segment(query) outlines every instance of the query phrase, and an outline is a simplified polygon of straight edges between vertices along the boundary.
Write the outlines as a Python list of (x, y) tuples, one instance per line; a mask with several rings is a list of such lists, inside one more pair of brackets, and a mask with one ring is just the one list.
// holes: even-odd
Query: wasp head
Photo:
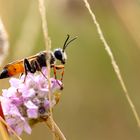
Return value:
[(67, 35), (67, 37), (65, 41), (62, 49), (60, 48), (54, 50), (54, 55), (57, 60), (61, 61), (62, 64), (65, 64), (67, 57), (66, 53), (65, 52), (66, 47), (67, 49), (68, 44), (69, 44), (77, 38), (77, 37), (74, 38), (69, 41), (70, 35)]
[(56, 49), (54, 50), (54, 54), (55, 58), (61, 62), (63, 64), (65, 64), (67, 57), (66, 53), (64, 52), (63, 51), (61, 48)]

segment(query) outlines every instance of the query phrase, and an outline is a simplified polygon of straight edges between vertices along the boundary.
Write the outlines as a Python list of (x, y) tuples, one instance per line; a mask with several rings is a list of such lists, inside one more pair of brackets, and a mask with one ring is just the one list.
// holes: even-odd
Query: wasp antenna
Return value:
[(69, 44), (75, 40), (76, 39), (78, 38), (76, 37), (72, 39), (66, 44), (66, 48), (68, 45)]
[(76, 39), (78, 38), (76, 37), (72, 39), (68, 42), (68, 40), (70, 36), (68, 34), (68, 36), (64, 44), (63, 49), (63, 53), (64, 51), (68, 45)]
[(64, 52), (65, 49), (67, 45), (66, 46), (68, 39), (69, 41), (70, 36), (71, 35), (67, 34), (67, 37), (64, 43), (62, 51)]

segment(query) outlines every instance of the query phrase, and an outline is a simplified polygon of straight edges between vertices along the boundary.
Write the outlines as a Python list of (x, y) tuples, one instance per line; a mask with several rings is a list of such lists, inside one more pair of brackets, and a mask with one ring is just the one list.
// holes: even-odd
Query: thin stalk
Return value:
[[(53, 119), (54, 118), (49, 117), (46, 122), (47, 126), (50, 128), (57, 138), (59, 138), (59, 140), (66, 140), (65, 136), (64, 135), (57, 125)], [(54, 126), (54, 130), (56, 131), (53, 131), (51, 123), (53, 122)]]
[(46, 11), (45, 4), (44, 0), (38, 0), (39, 2), (39, 10), (41, 18), (42, 24), (42, 29), (44, 36), (45, 43), (46, 47), (46, 49), (48, 52), (51, 48), (51, 40), (48, 34), (48, 29), (46, 17)]
[[(48, 34), (48, 29), (46, 17), (46, 11), (45, 4), (44, 0), (39, 0), (39, 9), (42, 22), (42, 28), (44, 36), (46, 48), (46, 51), (49, 52), (51, 51), (51, 40)], [(47, 61), (47, 71), (48, 75), (46, 76), (48, 77), (49, 95), (48, 93), (49, 102), (52, 103), (51, 89), (50, 91), (51, 87), (50, 76), (50, 56), (47, 57), (49, 57)], [(54, 133), (55, 129), (55, 126), (54, 121), (49, 120), (51, 121), (50, 122), (52, 130)], [(53, 118), (52, 107), (51, 105), (50, 108), (50, 117)], [(53, 135), (53, 140), (57, 139), (56, 138), (56, 136), (54, 134), (53, 132)], [(48, 54), (49, 56), (49, 53)]]
[(140, 119), (137, 112), (135, 107), (130, 97), (124, 82), (123, 78), (122, 78), (120, 70), (118, 65), (117, 64), (112, 52), (104, 36), (98, 21), (97, 22), (96, 17), (94, 13), (91, 9), (89, 4), (87, 0), (83, 0), (83, 2), (84, 2), (87, 9), (88, 9), (89, 13), (90, 14), (95, 25), (97, 30), (97, 32), (101, 41), (102, 42), (107, 53), (111, 60), (112, 66), (120, 83), (123, 90), (126, 98), (129, 104), (135, 118), (139, 127), (140, 127)]
[(9, 134), (8, 134), (4, 124), (0, 121), (0, 130), (3, 140), (10, 140)]

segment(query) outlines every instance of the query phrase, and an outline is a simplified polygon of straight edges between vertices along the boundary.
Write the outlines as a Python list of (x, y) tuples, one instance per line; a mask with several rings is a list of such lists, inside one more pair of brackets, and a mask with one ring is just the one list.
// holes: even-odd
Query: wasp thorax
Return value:
[(59, 60), (59, 62), (60, 60), (62, 64), (65, 64), (67, 57), (65, 52), (61, 50), (63, 49), (59, 48), (54, 50), (54, 54), (55, 58)]

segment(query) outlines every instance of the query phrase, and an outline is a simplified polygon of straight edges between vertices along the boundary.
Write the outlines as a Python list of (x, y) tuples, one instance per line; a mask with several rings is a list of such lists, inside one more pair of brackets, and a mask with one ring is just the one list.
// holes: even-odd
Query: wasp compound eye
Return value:
[(54, 54), (56, 58), (56, 59), (61, 60), (62, 60), (62, 52), (60, 50), (56, 50), (54, 53)]

